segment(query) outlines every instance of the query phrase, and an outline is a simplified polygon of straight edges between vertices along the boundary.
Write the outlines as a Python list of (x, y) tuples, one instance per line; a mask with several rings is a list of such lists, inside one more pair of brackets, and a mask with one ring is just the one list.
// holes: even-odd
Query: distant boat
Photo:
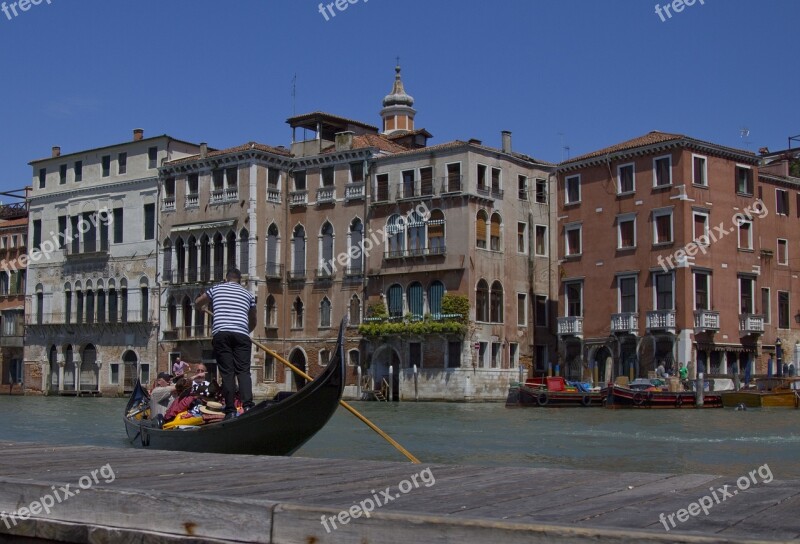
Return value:
[(602, 407), (607, 389), (583, 391), (568, 386), (563, 377), (542, 377), (540, 378), (528, 378), (524, 384), (510, 386), (506, 403), (506, 407)]
[(343, 391), (345, 380), (345, 358), (343, 352), (343, 325), (339, 331), (336, 349), (330, 362), (321, 375), (295, 393), (280, 393), (275, 399), (261, 402), (242, 415), (230, 420), (206, 424), (183, 430), (165, 430), (150, 426), (150, 421), (140, 418), (149, 404), (149, 396), (138, 381), (129, 401), (123, 418), (129, 440), (134, 446), (153, 449), (213, 453), (224, 453), (266, 455), (290, 455), (302, 446), (327, 423), (338, 407)]
[[(670, 391), (646, 389), (636, 389), (615, 384), (610, 388), (606, 401), (606, 407), (611, 408), (659, 408), (663, 409), (696, 408), (695, 391)], [(702, 408), (722, 408), (721, 394), (705, 393)]]
[(722, 393), (722, 400), (725, 407), (735, 407), (742, 403), (748, 407), (777, 407), (798, 408), (800, 404), (800, 378), (757, 378), (753, 386), (735, 391), (726, 392)]

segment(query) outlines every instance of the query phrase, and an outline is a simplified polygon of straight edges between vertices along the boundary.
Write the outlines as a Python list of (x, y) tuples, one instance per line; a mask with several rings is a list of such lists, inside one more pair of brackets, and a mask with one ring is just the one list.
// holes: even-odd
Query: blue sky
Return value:
[(318, 11), (318, 0), (52, 0), (9, 18), (0, 11), (0, 190), (22, 187), (31, 182), (30, 160), (49, 156), (51, 145), (61, 145), (64, 153), (127, 141), (133, 128), (144, 127), (146, 136), (164, 134), (221, 148), (253, 140), (273, 145), (289, 145), (291, 133), (284, 120), (293, 114), (292, 79), (297, 76), (296, 113), (321, 110), (379, 125), (380, 100), (391, 90), (395, 57), (400, 55), (406, 89), (416, 99), (417, 124), (435, 135), (431, 143), (474, 137), (499, 147), (501, 130), (512, 130), (515, 150), (553, 163), (654, 130), (682, 133), (733, 147), (785, 149), (789, 135), (800, 134), (797, 94), (800, 81), (794, 37), (800, 10), (797, 0), (703, 0), (662, 21), (655, 11), (656, 0), (358, 0), (327, 21)]

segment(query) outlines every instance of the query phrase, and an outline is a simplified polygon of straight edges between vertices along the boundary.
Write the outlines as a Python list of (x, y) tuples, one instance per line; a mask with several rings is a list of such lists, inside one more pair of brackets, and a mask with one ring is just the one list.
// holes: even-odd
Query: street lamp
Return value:
[(779, 378), (783, 377), (783, 371), (782, 366), (783, 368), (782, 357), (782, 343), (780, 338), (776, 338), (775, 344), (776, 352), (776, 363), (777, 367), (776, 372), (776, 376)]

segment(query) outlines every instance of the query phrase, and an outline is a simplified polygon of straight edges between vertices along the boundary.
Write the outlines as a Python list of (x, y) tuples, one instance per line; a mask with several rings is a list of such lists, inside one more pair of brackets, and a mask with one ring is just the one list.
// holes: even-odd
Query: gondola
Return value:
[(345, 325), (344, 321), (339, 330), (336, 349), (330, 362), (321, 375), (294, 393), (279, 393), (274, 399), (261, 402), (245, 413), (234, 419), (207, 424), (183, 430), (165, 430), (152, 426), (152, 422), (141, 418), (140, 407), (149, 406), (149, 396), (138, 381), (123, 416), (128, 438), (132, 445), (145, 448), (194, 452), (266, 455), (291, 455), (319, 431), (330, 419), (338, 407), (343, 391), (345, 380), (345, 359), (343, 351), (343, 336)]

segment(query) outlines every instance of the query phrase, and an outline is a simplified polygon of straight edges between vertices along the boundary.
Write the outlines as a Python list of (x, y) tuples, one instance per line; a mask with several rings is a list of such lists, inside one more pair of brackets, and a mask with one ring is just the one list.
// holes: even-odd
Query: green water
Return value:
[[(501, 404), (398, 403), (355, 403), (351, 404), (420, 459), (429, 463), (465, 464), (680, 473), (709, 473), (736, 477), (767, 462), (777, 479), (800, 479), (800, 409), (751, 409), (742, 413), (729, 409), (687, 410), (608, 410), (597, 408), (551, 409), (507, 409)], [(26, 441), (128, 448), (122, 417), (125, 399), (106, 399), (0, 396), (0, 441)], [(297, 456), (400, 461), (406, 459), (349, 413), (340, 408), (328, 425), (298, 452)]]

